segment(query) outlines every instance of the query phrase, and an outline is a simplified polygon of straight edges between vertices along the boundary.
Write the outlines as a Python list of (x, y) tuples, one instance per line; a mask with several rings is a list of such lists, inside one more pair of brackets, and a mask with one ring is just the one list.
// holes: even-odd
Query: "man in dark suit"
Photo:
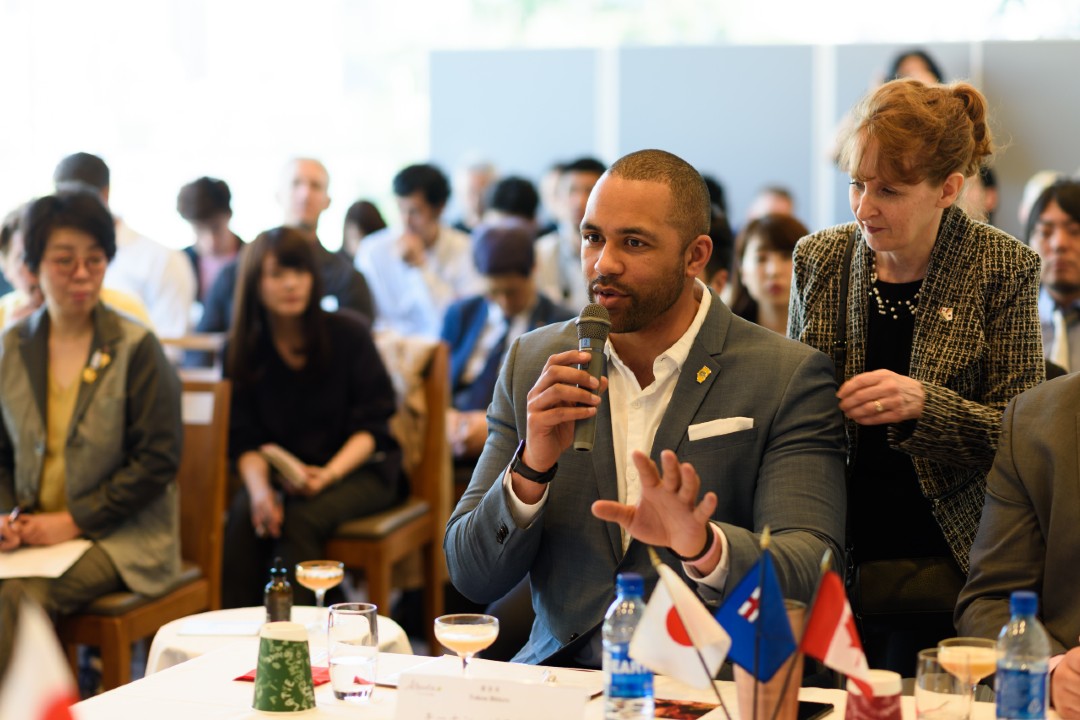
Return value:
[[(818, 579), (820, 558), (827, 548), (838, 557), (844, 530), (844, 442), (831, 361), (822, 353), (739, 319), (698, 279), (711, 254), (709, 195), (700, 175), (686, 162), (666, 152), (647, 149), (617, 161), (593, 189), (582, 224), (582, 267), (592, 298), (609, 311), (612, 327), (605, 349), (609, 372), (598, 382), (576, 366), (589, 358), (579, 351), (573, 322), (555, 324), (522, 336), (510, 346), (488, 415), (489, 435), (471, 482), (449, 521), (444, 546), (453, 583), (477, 603), (496, 600), (529, 574), (536, 617), (529, 640), (515, 658), (520, 661), (600, 666), (600, 623), (614, 595), (615, 573), (629, 571), (643, 573), (650, 590), (657, 577), (645, 549), (650, 545), (710, 603), (718, 603), (760, 556), (760, 532), (771, 527), (774, 562), (786, 597), (809, 600)], [(589, 453), (570, 450), (576, 421), (596, 417), (595, 445)]]
[(1049, 635), (1052, 655), (1051, 696), (1054, 707), (1064, 719), (1080, 718), (1080, 574), (1076, 570), (1080, 553), (1080, 533), (1077, 522), (1080, 499), (1080, 376), (1074, 373), (1039, 385), (1017, 396), (1006, 409), (997, 453), (987, 481), (984, 510), (971, 553), (969, 578), (958, 599), (955, 617), (960, 635), (995, 638), (1009, 619), (1009, 595), (1016, 590), (1030, 590), (1040, 595), (1040, 615)]
[(473, 235), (474, 264), (483, 279), (485, 293), (460, 300), (450, 306), (444, 319), (442, 337), (450, 346), (453, 405), (447, 424), (455, 457), (476, 459), (479, 455), (487, 433), (486, 412), (491, 400), (502, 361), (511, 342), (524, 333), (552, 323), (571, 319), (575, 313), (557, 305), (537, 291), (534, 276), (535, 259), (532, 227), (524, 223), (505, 221), (499, 224), (478, 226)]

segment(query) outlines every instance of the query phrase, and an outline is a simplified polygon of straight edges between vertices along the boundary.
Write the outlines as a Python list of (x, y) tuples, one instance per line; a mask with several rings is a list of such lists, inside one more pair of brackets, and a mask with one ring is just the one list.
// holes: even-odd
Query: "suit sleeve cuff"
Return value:
[(515, 523), (519, 529), (527, 529), (533, 522), (545, 504), (548, 496), (549, 486), (545, 488), (542, 496), (538, 502), (530, 505), (524, 502), (515, 495), (512, 488), (512, 475), (509, 466), (504, 472), (502, 484), (508, 508)]

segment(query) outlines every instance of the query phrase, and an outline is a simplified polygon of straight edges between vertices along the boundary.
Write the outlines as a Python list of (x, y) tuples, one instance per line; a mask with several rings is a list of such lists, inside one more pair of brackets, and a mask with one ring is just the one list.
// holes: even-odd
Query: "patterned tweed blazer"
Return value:
[[(923, 414), (918, 420), (888, 427), (889, 446), (912, 456), (922, 492), (932, 502), (933, 513), (960, 567), (967, 572), (969, 552), (979, 524), (986, 478), (994, 459), (1004, 408), (1014, 396), (1044, 380), (1045, 370), (1037, 305), (1040, 261), (1036, 253), (1005, 233), (970, 218), (955, 205), (945, 211), (921, 288), (909, 375), (923, 383), (926, 398)], [(842, 259), (847, 239), (857, 226), (851, 223), (827, 229), (802, 239), (795, 248), (788, 334), (830, 355), (836, 331)], [(872, 253), (859, 234), (853, 253), (847, 316), (848, 351), (844, 376), (846, 380), (864, 371)], [(848, 419), (849, 463), (856, 450), (857, 425)]]

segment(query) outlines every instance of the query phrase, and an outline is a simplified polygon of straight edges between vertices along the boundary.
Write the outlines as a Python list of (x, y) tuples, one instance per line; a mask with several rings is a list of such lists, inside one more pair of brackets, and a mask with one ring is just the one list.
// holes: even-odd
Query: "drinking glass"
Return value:
[(314, 592), (316, 596), (316, 608), (323, 608), (325, 594), (327, 590), (340, 584), (344, 577), (344, 566), (342, 562), (330, 560), (310, 560), (298, 563), (295, 568), (295, 576), (298, 583)]
[(330, 606), (328, 624), (328, 660), (330, 677), (333, 691), (336, 699), (363, 703), (369, 699), (375, 684), (378, 652), (378, 626), (376, 605), (368, 603), (338, 603)]
[(969, 684), (945, 670), (939, 662), (939, 648), (921, 650), (917, 656), (915, 696), (916, 715), (919, 720), (966, 720), (970, 715), (972, 703)]
[(957, 637), (941, 641), (938, 646), (938, 664), (948, 672), (967, 685), (970, 695), (969, 718), (974, 706), (976, 689), (980, 681), (996, 672), (997, 655), (996, 640), (973, 637)]
[(491, 615), (479, 614), (451, 614), (436, 618), (434, 627), (436, 639), (444, 646), (456, 652), (462, 661), (463, 675), (467, 672), (468, 663), (475, 654), (488, 647), (495, 641), (499, 632), (499, 620)]

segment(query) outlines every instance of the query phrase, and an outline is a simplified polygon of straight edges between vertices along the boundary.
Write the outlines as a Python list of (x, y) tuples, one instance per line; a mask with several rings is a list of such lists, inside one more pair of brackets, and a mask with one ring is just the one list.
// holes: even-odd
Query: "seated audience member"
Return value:
[[(327, 312), (320, 307), (321, 283), (315, 245), (305, 231), (283, 226), (260, 234), (241, 254), (237, 306), (226, 354), (226, 373), (233, 383), (229, 448), (242, 484), (232, 502), (227, 522), (223, 576), (223, 606), (228, 607), (259, 605), (271, 561), (279, 555), (290, 569), (299, 561), (324, 557), (324, 544), (341, 522), (386, 509), (401, 499), (401, 452), (387, 428), (396, 403), (391, 383), (364, 319), (349, 311)], [(268, 445), (278, 445), (297, 459), (292, 473), (275, 473), (261, 449)], [(293, 584), (297, 604), (313, 604), (312, 591)]]
[(1022, 228), (1027, 228), (1032, 207), (1042, 192), (1059, 180), (1067, 179), (1068, 175), (1054, 170), (1042, 170), (1033, 174), (1024, 185), (1020, 202), (1018, 206), (1018, 219)]
[[(90, 601), (109, 592), (128, 590), (150, 596), (166, 591), (179, 573), (178, 491), (175, 482), (181, 448), (180, 382), (152, 332), (110, 309), (98, 301), (107, 265), (117, 249), (114, 219), (95, 193), (62, 192), (31, 202), (24, 217), (26, 271), (36, 279), (46, 303), (3, 335), (0, 364), (0, 551), (9, 552), (21, 547), (47, 546), (82, 536), (92, 542), (89, 550), (59, 577), (4, 580), (0, 594), (6, 603), (19, 596), (15, 584), (55, 616), (73, 613)], [(0, 648), (10, 646), (10, 625), (0, 623)], [(9, 617), (7, 608), (0, 608), (0, 617)], [(22, 511), (14, 520), (11, 511), (17, 507)]]
[(197, 283), (196, 299), (200, 303), (204, 303), (215, 281), (225, 266), (234, 261), (243, 243), (241, 239), (229, 229), (229, 224), (232, 217), (230, 188), (225, 181), (207, 177), (202, 177), (181, 187), (177, 199), (177, 212), (191, 225), (195, 235), (195, 242), (184, 250), (192, 265)]
[(739, 288), (731, 308), (737, 315), (781, 334), (786, 334), (792, 270), (792, 253), (798, 240), (809, 234), (808, 228), (792, 216), (773, 214), (751, 220), (740, 233), (736, 242)]
[(747, 222), (770, 215), (794, 216), (794, 198), (790, 190), (778, 185), (770, 185), (761, 189), (752, 201), (748, 209), (746, 218)]
[(464, 299), (451, 305), (444, 320), (442, 338), (450, 345), (453, 406), (447, 425), (454, 454), (460, 458), (477, 458), (487, 435), (486, 411), (491, 401), (500, 367), (507, 349), (516, 338), (528, 331), (574, 317), (574, 313), (557, 305), (536, 289), (533, 273), (535, 266), (532, 227), (519, 224), (479, 226), (474, 235), (474, 260), (485, 286), (484, 294)]
[[(593, 298), (610, 312), (611, 332), (606, 344), (607, 374), (599, 383), (578, 367), (589, 355), (577, 351), (577, 329), (572, 321), (554, 324), (519, 337), (509, 348), (489, 411), (489, 435), (470, 484), (448, 522), (444, 545), (452, 584), (474, 602), (492, 602), (530, 575), (535, 618), (528, 641), (514, 659), (525, 663), (601, 665), (600, 625), (613, 596), (616, 572), (641, 572), (650, 592), (658, 577), (647, 552), (648, 545), (709, 603), (719, 603), (760, 557), (760, 531), (772, 528), (771, 550), (784, 596), (808, 602), (818, 581), (822, 552), (840, 553), (845, 515), (843, 431), (831, 361), (820, 352), (737, 318), (698, 278), (711, 254), (709, 196), (700, 175), (685, 161), (661, 150), (644, 150), (617, 160), (595, 185), (582, 221), (581, 269)], [(571, 449), (576, 420), (595, 417), (595, 444), (589, 453)], [(744, 418), (745, 426), (732, 432), (694, 432), (723, 418)]]
[(1077, 509), (1080, 505), (1080, 449), (1076, 426), (1077, 410), (1080, 406), (1080, 377), (1075, 374), (1044, 383), (1016, 397), (1006, 409), (998, 450), (986, 484), (985, 505), (970, 556), (970, 572), (955, 609), (956, 627), (959, 635), (995, 638), (1010, 618), (1009, 595), (1016, 590), (1034, 591), (1039, 597), (1039, 616), (1049, 635), (1051, 658), (1050, 698), (1059, 715), (1067, 720), (1080, 719), (1080, 576), (1077, 572), (1077, 559), (1080, 555), (1080, 527), (1077, 522)]
[(714, 202), (712, 206), (712, 213), (709, 234), (713, 244), (713, 251), (705, 268), (702, 280), (718, 295), (722, 297), (730, 282), (734, 271), (734, 260), (735, 238), (725, 212)]
[[(13, 289), (0, 298), (0, 330), (34, 313), (45, 301), (36, 276), (27, 269), (24, 259), (25, 255), (24, 236), (20, 227), (24, 206), (8, 214), (0, 228), (0, 268)], [(120, 291), (102, 287), (100, 293), (101, 300), (113, 309), (139, 321), (149, 329), (153, 328), (144, 305), (136, 296)]]
[(1070, 373), (1080, 368), (1080, 180), (1064, 179), (1056, 182), (1042, 192), (1032, 206), (1026, 231), (1028, 244), (1039, 253), (1041, 260), (1041, 288), (1039, 298), (1039, 312), (1045, 358)]
[(356, 267), (366, 276), (374, 294), (377, 311), (376, 327), (395, 331), (401, 334), (438, 338), (446, 308), (454, 301), (479, 292), (480, 284), (471, 258), (471, 239), (461, 231), (442, 225), (441, 218), (450, 194), (450, 186), (443, 172), (429, 163), (405, 167), (394, 178), (393, 187), (403, 228), (381, 230), (364, 241), (356, 255)]
[(537, 185), (540, 198), (540, 207), (538, 217), (538, 229), (537, 234), (541, 237), (557, 230), (557, 215), (555, 209), (558, 204), (556, 197), (558, 181), (565, 166), (564, 162), (554, 162), (542, 174)]
[(890, 65), (885, 81), (906, 78), (915, 79), (928, 85), (944, 83), (944, 75), (938, 63), (924, 50), (916, 48), (904, 51), (895, 56)]
[(348, 209), (344, 220), (342, 248), (338, 252), (352, 265), (357, 250), (363, 238), (387, 227), (385, 220), (375, 204), (367, 200), (357, 200)]
[(721, 210), (726, 216), (728, 212), (726, 196), (726, 192), (721, 182), (710, 174), (701, 174), (709, 193), (711, 204)]
[(487, 207), (486, 200), (490, 187), (496, 182), (498, 175), (494, 165), (484, 160), (470, 164), (458, 171), (455, 176), (454, 191), (459, 200), (461, 215), (450, 227), (468, 235), (482, 222)]
[(984, 166), (965, 183), (965, 190), (958, 204), (967, 212), (972, 219), (993, 225), (993, 217), (999, 203), (996, 175), (991, 168)]
[(528, 227), (535, 236), (536, 211), (539, 204), (539, 196), (532, 182), (522, 177), (511, 176), (500, 179), (490, 186), (486, 195), (484, 221), (486, 225), (497, 224), (508, 221), (513, 221)]
[(580, 226), (591, 191), (606, 168), (601, 162), (593, 158), (583, 157), (564, 165), (555, 190), (555, 212), (558, 223), (558, 229), (539, 238), (536, 243), (536, 280), (539, 290), (556, 302), (577, 312), (589, 302), (587, 287), (581, 269), (581, 233)]
[[(329, 310), (344, 308), (354, 310), (370, 320), (374, 320), (375, 314), (371, 292), (365, 277), (354, 269), (345, 258), (327, 250), (319, 241), (316, 233), (320, 216), (330, 203), (328, 192), (329, 176), (325, 167), (320, 161), (309, 158), (295, 158), (286, 163), (277, 197), (284, 211), (284, 225), (301, 229), (313, 247), (324, 295), (320, 296), (323, 307)], [(204, 306), (204, 312), (197, 326), (198, 332), (226, 332), (231, 323), (239, 263), (235, 261), (223, 269), (211, 289)]]
[[(171, 249), (135, 232), (120, 217), (116, 217), (116, 253), (107, 270), (104, 284), (108, 287), (135, 295), (144, 303), (156, 335), (167, 338), (181, 337), (187, 333), (191, 309), (196, 293), (196, 278), (189, 262), (180, 251)], [(73, 187), (89, 188), (98, 193), (105, 204), (109, 206), (110, 190), (110, 170), (101, 158), (87, 153), (76, 153), (63, 159), (54, 170), (54, 180), (57, 190)]]

